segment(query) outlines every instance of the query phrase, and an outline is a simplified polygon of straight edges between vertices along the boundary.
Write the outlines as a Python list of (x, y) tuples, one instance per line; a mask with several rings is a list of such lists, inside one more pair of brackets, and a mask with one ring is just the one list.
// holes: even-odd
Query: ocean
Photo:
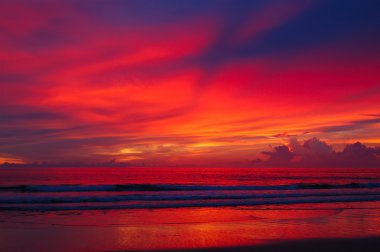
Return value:
[(239, 206), (335, 202), (380, 201), (380, 173), (378, 169), (292, 169), (208, 168), (89, 168), (9, 168), (1, 170), (0, 183), (0, 210), (27, 211), (93, 210), (162, 208)]
[[(0, 172), (0, 245), (3, 251), (97, 251), (140, 250), (202, 248), (249, 245), (276, 240), (283, 240), (311, 238), (336, 238), (380, 236), (380, 169), (361, 169), (325, 168), (321, 169), (249, 168), (2, 168)], [(35, 242), (42, 237), (48, 237), (44, 243)]]

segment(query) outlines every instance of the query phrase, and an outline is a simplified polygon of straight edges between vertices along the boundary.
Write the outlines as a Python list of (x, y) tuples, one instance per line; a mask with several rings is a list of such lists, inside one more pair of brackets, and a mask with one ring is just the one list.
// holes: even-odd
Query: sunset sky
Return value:
[[(246, 165), (257, 159), (275, 159), (273, 153), (283, 151), (277, 146), (285, 146), (291, 152), (328, 146), (329, 151), (341, 152), (346, 145), (360, 141), (374, 156), (380, 141), (380, 2), (375, 0), (127, 0), (93, 0), (85, 1), (63, 0), (2, 0), (0, 4), (0, 162), (106, 162), (112, 160), (158, 166), (187, 164), (196, 166), (229, 165)], [(294, 154), (283, 160), (297, 159)]]

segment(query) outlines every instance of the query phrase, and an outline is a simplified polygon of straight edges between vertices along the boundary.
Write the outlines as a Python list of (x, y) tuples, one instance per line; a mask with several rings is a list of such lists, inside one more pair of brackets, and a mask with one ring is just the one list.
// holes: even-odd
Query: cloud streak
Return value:
[[(192, 0), (186, 1), (166, 0), (148, 1), (109, 1), (5, 0), (0, 5), (0, 160), (43, 161), (107, 161), (114, 159), (127, 160), (134, 156), (146, 162), (165, 164), (193, 163), (199, 166), (214, 163), (248, 163), (252, 156), (259, 158), (268, 145), (277, 146), (285, 139), (294, 136), (327, 139), (335, 148), (358, 140), (371, 147), (380, 145), (377, 129), (380, 122), (377, 115), (380, 111), (378, 86), (380, 82), (378, 71), (380, 64), (378, 17), (372, 1), (323, 1), (233, 0), (211, 1)], [(274, 162), (280, 162), (282, 157), (293, 160), (294, 150), (280, 147), (279, 153), (265, 155)], [(313, 142), (309, 142), (310, 148), (322, 148)], [(134, 149), (140, 153), (126, 153), (125, 149)], [(306, 152), (307, 147), (292, 146)]]

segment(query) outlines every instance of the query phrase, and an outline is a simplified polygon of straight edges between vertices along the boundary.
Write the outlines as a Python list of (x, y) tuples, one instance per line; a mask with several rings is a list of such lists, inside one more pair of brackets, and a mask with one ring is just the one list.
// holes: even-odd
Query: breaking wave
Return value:
[(1, 186), (0, 187), (0, 191), (25, 192), (99, 192), (103, 191), (108, 192), (113, 191), (117, 192), (118, 191), (218, 191), (254, 190), (286, 190), (309, 189), (342, 189), (371, 188), (380, 188), (380, 183), (363, 183), (335, 184), (324, 184), (296, 183), (298, 184), (280, 185), (272, 185), (268, 186), (264, 185), (253, 185), (255, 186), (243, 185), (234, 186), (218, 185), (213, 186), (207, 185), (186, 185), (164, 184), (137, 184), (93, 185), (32, 185)]

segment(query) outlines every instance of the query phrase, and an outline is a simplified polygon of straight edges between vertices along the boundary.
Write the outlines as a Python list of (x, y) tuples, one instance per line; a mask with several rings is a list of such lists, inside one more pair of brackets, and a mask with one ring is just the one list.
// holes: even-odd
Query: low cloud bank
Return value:
[(380, 168), (380, 147), (368, 147), (359, 142), (346, 145), (342, 151), (335, 151), (332, 146), (327, 143), (316, 138), (312, 138), (300, 143), (295, 137), (291, 137), (288, 145), (275, 146), (272, 151), (265, 151), (261, 153), (269, 157), (267, 160), (263, 161), (254, 160), (254, 164), (258, 166), (283, 167), (324, 167), (328, 168), (333, 167), (373, 167)]

